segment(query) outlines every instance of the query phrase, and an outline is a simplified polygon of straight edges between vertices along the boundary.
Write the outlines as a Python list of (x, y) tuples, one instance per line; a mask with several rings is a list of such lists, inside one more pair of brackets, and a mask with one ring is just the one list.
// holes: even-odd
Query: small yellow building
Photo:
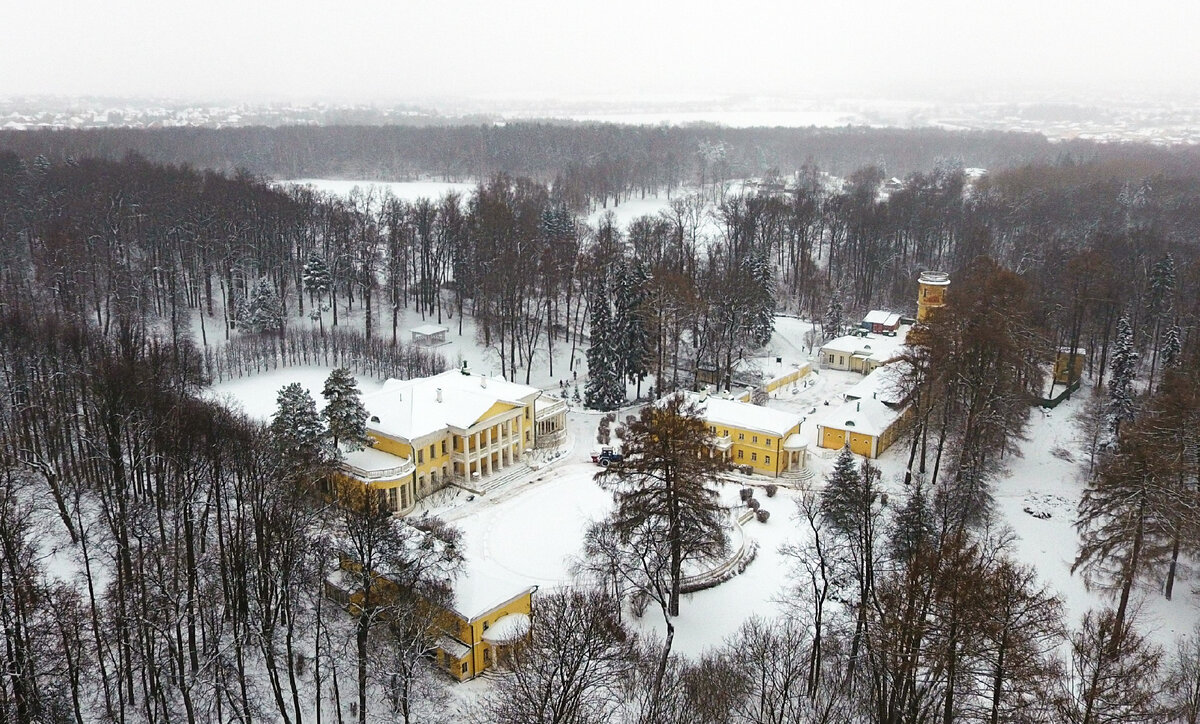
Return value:
[(1061, 384), (1070, 384), (1077, 380), (1081, 379), (1087, 358), (1087, 351), (1083, 348), (1060, 347), (1057, 351), (1053, 372), (1054, 382)]
[(907, 408), (896, 409), (877, 399), (868, 398), (848, 401), (821, 416), (816, 423), (819, 447), (830, 449), (840, 449), (848, 445), (852, 452), (873, 459), (879, 456), (898, 438), (907, 415)]
[(367, 431), (373, 447), (344, 455), (342, 474), (374, 489), (388, 510), (400, 514), (410, 511), (417, 501), (452, 483), (475, 489), (497, 473), (522, 462), (525, 451), (538, 445), (539, 435), (552, 442), (561, 441), (565, 428), (566, 402), (537, 388), (457, 370), (410, 380), (388, 380), (380, 391), (362, 397), (368, 413)]
[(441, 622), (442, 634), (438, 640), (437, 664), (459, 682), (471, 679), (493, 666), (501, 655), (504, 648), (522, 640), (529, 634), (532, 623), (532, 596), (537, 587), (530, 586), (505, 599), (484, 604), (468, 614), (458, 610), (460, 604), (446, 610)]
[[(426, 609), (427, 619), (432, 622), (431, 636), (436, 638), (435, 658), (438, 667), (457, 680), (464, 681), (475, 677), (493, 666), (505, 648), (525, 639), (532, 626), (532, 596), (537, 586), (517, 588), (510, 585), (500, 598), (480, 598), (478, 581), (468, 574), (456, 585), (453, 606), (432, 605), (434, 609)], [(351, 573), (359, 568), (352, 560), (342, 558), (338, 569), (325, 580), (325, 595), (353, 612), (363, 599), (355, 576)], [(376, 586), (374, 596), (387, 596), (389, 589), (396, 590), (384, 577)]]
[(785, 472), (804, 469), (806, 447), (799, 433), (802, 420), (799, 415), (756, 405), (746, 402), (722, 398), (706, 393), (689, 393), (687, 399), (697, 405), (714, 439), (713, 449), (738, 466), (750, 466), (755, 473), (776, 477)]

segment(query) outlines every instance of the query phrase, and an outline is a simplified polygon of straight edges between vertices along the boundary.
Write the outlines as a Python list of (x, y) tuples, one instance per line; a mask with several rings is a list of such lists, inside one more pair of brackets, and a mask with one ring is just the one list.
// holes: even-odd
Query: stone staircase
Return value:
[(486, 495), (500, 489), (517, 480), (528, 476), (533, 471), (526, 462), (521, 461), (485, 478), (476, 481), (468, 480), (460, 480), (456, 482), (457, 486), (472, 493), (479, 495)]
[(780, 474), (779, 479), (780, 483), (791, 487), (802, 488), (806, 488), (810, 486), (811, 482), (814, 478), (815, 474), (811, 468), (806, 467), (796, 471), (787, 471)]

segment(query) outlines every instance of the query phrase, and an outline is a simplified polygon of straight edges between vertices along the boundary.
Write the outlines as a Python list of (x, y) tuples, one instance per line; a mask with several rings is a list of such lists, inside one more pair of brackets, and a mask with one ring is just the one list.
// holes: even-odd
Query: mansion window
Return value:
[(435, 445), (431, 444), (429, 449), (429, 453), (430, 459), (436, 458)]
[(769, 455), (765, 456), (764, 457), (764, 463), (769, 465), (771, 461)]
[(737, 458), (740, 459), (738, 460), (743, 459), (743, 452), (745, 451), (739, 450), (738, 449)]
[(752, 453), (751, 455), (751, 459), (753, 462), (757, 462), (757, 453)]
[(753, 444), (757, 444), (758, 442), (758, 436), (753, 436), (752, 440)]
[(744, 435), (743, 433), (739, 433), (738, 438), (739, 441), (743, 441), (744, 439)]
[(417, 463), (419, 464), (424, 462), (424, 452), (422, 448), (417, 451)]
[(388, 509), (394, 512), (399, 510), (398, 503), (398, 489), (394, 487), (387, 490), (388, 505)]
[(441, 440), (441, 451), (442, 455), (446, 455), (447, 451), (447, 444), (445, 440)]

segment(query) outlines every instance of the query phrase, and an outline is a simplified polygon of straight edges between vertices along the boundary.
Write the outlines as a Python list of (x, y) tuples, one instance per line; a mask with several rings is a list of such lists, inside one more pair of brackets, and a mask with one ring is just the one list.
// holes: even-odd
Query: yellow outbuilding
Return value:
[(685, 393), (699, 408), (713, 438), (713, 452), (724, 456), (737, 466), (748, 466), (756, 473), (777, 478), (782, 473), (804, 469), (806, 448), (799, 434), (802, 419), (799, 415), (742, 401), (722, 398), (705, 392), (693, 393)]

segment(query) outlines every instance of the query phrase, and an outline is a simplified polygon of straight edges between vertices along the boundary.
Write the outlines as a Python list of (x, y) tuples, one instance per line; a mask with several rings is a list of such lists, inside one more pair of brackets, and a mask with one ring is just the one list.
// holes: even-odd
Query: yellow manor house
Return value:
[(389, 379), (380, 391), (362, 397), (369, 416), (367, 430), (373, 446), (345, 454), (341, 472), (376, 491), (385, 508), (400, 515), (411, 510), (417, 501), (452, 483), (472, 488), (512, 466), (524, 464), (524, 453), (536, 446), (560, 442), (565, 429), (566, 402), (533, 387), (470, 373), (463, 369), (411, 380)]
[(806, 446), (802, 441), (799, 431), (802, 420), (799, 415), (756, 405), (748, 402), (717, 397), (706, 392), (697, 393), (687, 392), (687, 400), (696, 404), (714, 439), (713, 448), (737, 466), (749, 465), (755, 473), (776, 477), (782, 473), (804, 469)]

